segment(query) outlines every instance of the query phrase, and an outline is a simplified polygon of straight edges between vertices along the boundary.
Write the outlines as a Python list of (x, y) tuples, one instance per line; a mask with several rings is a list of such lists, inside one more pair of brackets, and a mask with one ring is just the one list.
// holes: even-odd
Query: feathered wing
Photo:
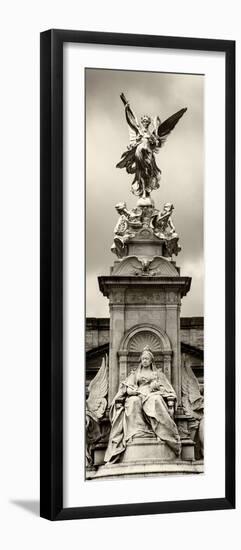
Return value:
[(155, 273), (155, 272), (160, 270), (161, 262), (160, 263), (160, 258), (158, 257), (153, 257), (155, 258), (151, 261), (150, 266), (150, 274)]
[(107, 405), (107, 401), (105, 397), (106, 397), (108, 388), (108, 359), (107, 355), (102, 359), (102, 363), (100, 368), (96, 375), (89, 385), (89, 396), (87, 400), (87, 408), (89, 412), (90, 412), (98, 419), (102, 417), (105, 411)]
[(165, 142), (166, 139), (169, 134), (174, 128), (180, 119), (184, 114), (187, 110), (187, 108), (183, 108), (171, 116), (162, 123), (160, 123), (157, 130), (157, 134), (159, 138), (159, 146), (162, 146)]
[(160, 116), (155, 116), (157, 117), (154, 117), (153, 121), (153, 125), (155, 133), (157, 134), (160, 123), (161, 125), (161, 121), (159, 117)]
[(182, 397), (184, 408), (186, 407), (189, 411), (189, 414), (199, 411), (203, 406), (203, 398), (201, 394), (199, 384), (197, 379), (191, 367), (184, 364), (182, 367)]
[(127, 261), (125, 261), (121, 262), (117, 272), (118, 275), (132, 275), (136, 273), (141, 273), (142, 269), (142, 265), (140, 260), (136, 257), (129, 257)]
[(129, 125), (129, 135), (130, 145), (132, 145), (132, 146), (136, 144), (136, 142), (137, 132), (132, 129), (131, 128)]

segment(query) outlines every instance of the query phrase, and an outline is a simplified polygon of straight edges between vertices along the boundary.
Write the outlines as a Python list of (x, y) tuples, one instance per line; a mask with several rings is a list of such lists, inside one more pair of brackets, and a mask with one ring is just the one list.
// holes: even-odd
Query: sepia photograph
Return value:
[(86, 437), (85, 480), (133, 479), (137, 477), (202, 474), (204, 470), (204, 259), (204, 95), (205, 75), (192, 74), (85, 68), (85, 192), (86, 330)]
[(42, 426), (41, 449), (41, 516), (52, 519), (95, 518), (229, 509), (235, 507), (235, 261), (235, 217), (234, 76), (235, 46), (232, 41), (59, 30), (42, 34), (41, 233), (42, 237), (41, 274), (41, 420)]

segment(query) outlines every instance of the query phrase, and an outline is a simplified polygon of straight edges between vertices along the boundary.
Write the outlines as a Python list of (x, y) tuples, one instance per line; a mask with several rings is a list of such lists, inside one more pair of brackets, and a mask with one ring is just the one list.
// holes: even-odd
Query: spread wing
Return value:
[(107, 403), (105, 398), (107, 393), (108, 387), (108, 359), (107, 355), (102, 359), (102, 363), (100, 368), (93, 380), (90, 383), (88, 388), (89, 392), (89, 396), (86, 403), (87, 404), (87, 408), (95, 417), (100, 418), (103, 416)]
[(150, 266), (150, 273), (157, 271), (155, 270), (160, 270), (161, 265), (160, 258), (161, 257), (153, 257), (155, 258), (151, 261)]
[(184, 364), (182, 367), (182, 396), (187, 398), (190, 407), (193, 411), (203, 407), (203, 398), (201, 394), (199, 384), (197, 379), (191, 367)]
[[(164, 121), (163, 123), (160, 122), (158, 127), (157, 130), (157, 134), (159, 138), (159, 145), (160, 147), (164, 144), (166, 139), (169, 134), (174, 128), (180, 119), (187, 110), (187, 108), (183, 108)], [(156, 120), (160, 121), (160, 118)]]
[(132, 146), (136, 144), (136, 142), (137, 132), (131, 129), (129, 125), (129, 137), (130, 145), (132, 145)]
[(115, 270), (115, 274), (122, 275), (134, 275), (141, 274), (142, 270), (142, 265), (140, 260), (136, 257), (128, 257), (128, 258), (120, 263), (116, 271)]

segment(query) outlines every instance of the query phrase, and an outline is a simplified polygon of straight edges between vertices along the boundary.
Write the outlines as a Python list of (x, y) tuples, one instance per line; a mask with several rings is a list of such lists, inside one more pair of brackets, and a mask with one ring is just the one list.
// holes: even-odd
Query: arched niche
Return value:
[(139, 363), (141, 353), (144, 347), (148, 345), (153, 353), (156, 367), (162, 370), (171, 382), (171, 368), (172, 350), (170, 341), (166, 333), (155, 326), (148, 324), (143, 324), (131, 328), (124, 336), (121, 343), (118, 354), (119, 362), (119, 381), (123, 380), (131, 371), (136, 369)]

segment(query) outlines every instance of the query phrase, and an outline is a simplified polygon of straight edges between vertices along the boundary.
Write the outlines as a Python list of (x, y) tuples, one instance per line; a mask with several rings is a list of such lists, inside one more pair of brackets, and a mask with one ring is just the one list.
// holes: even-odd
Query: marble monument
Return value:
[[(187, 109), (182, 109), (163, 122), (157, 117), (152, 121), (148, 115), (144, 115), (139, 123), (125, 96), (120, 94), (124, 105), (126, 120), (130, 129), (130, 143), (116, 167), (126, 169), (127, 173), (134, 176), (131, 186), (132, 193), (138, 197), (136, 206), (129, 210), (125, 201), (115, 205), (118, 216), (111, 249), (116, 258), (111, 266), (109, 274), (98, 277), (100, 291), (109, 300), (110, 318), (109, 354), (103, 361), (97, 374), (90, 384), (86, 406), (86, 479), (109, 479), (117, 476), (121, 477), (199, 473), (203, 472), (203, 399), (195, 375), (181, 359), (180, 332), (180, 320), (181, 302), (191, 288), (191, 278), (182, 274), (174, 259), (180, 251), (179, 237), (173, 222), (174, 205), (166, 202), (161, 208), (157, 209), (150, 193), (160, 187), (161, 171), (156, 164), (155, 155)], [(196, 459), (195, 448), (197, 437), (202, 458)]]

